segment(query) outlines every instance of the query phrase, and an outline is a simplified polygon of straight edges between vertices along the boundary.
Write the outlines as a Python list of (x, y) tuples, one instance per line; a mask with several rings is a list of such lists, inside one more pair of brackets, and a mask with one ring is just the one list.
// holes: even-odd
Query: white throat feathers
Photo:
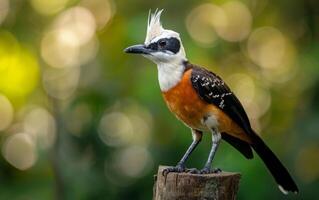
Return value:
[(160, 88), (162, 92), (165, 92), (169, 90), (178, 84), (181, 79), (182, 79), (184, 71), (185, 71), (185, 65), (184, 67), (183, 63), (175, 63), (177, 64), (169, 63), (160, 63), (157, 65), (158, 71), (158, 77)]

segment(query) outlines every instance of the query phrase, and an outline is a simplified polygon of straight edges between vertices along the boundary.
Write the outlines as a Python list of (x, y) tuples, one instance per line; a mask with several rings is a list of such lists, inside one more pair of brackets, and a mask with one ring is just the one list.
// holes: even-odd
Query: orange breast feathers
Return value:
[(250, 140), (247, 135), (242, 129), (221, 110), (213, 104), (210, 104), (201, 99), (193, 87), (190, 79), (191, 75), (192, 69), (188, 69), (184, 74), (180, 82), (175, 86), (166, 92), (162, 92), (165, 101), (171, 112), (173, 112), (177, 117), (179, 119), (189, 126), (189, 127), (194, 129), (207, 131), (209, 129), (203, 123), (204, 116), (214, 115), (218, 122), (218, 127), (217, 127), (220, 132), (226, 132), (231, 135), (245, 141), (250, 143)]

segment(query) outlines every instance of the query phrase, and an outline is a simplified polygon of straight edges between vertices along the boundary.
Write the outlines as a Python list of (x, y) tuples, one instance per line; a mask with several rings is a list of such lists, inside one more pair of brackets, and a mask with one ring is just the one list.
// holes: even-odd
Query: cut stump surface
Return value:
[(201, 174), (179, 173), (175, 173), (171, 172), (167, 176), (163, 176), (162, 171), (168, 166), (160, 166), (157, 175), (155, 175), (155, 181), (153, 190), (153, 200), (232, 200), (236, 199), (236, 195), (238, 190), (239, 181), (241, 176), (239, 173), (229, 172), (223, 172), (212, 174)]

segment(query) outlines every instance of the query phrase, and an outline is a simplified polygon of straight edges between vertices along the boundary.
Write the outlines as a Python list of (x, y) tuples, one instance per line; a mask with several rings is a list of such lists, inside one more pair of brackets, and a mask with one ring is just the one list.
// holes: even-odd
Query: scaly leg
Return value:
[(206, 163), (203, 169), (199, 171), (201, 172), (199, 173), (205, 174), (212, 173), (216, 173), (222, 171), (219, 169), (214, 169), (211, 167), (213, 159), (215, 155), (217, 149), (219, 145), (221, 139), (221, 135), (219, 131), (215, 129), (212, 129), (212, 146)]
[(185, 163), (188, 158), (193, 151), (199, 143), (201, 140), (202, 136), (202, 132), (197, 130), (192, 129), (193, 142), (191, 144), (182, 158), (175, 167), (170, 167), (163, 170), (162, 174), (165, 176), (169, 173), (172, 172), (185, 172), (186, 170)]

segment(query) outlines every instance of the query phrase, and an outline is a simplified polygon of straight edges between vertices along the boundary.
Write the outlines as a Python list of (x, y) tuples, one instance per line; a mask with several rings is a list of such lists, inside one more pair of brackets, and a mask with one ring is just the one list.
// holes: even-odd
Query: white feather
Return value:
[(209, 114), (205, 120), (203, 119), (202, 123), (206, 126), (208, 130), (212, 130), (217, 129), (218, 125), (219, 125), (218, 121), (217, 116), (212, 113), (209, 113)]
[(157, 65), (158, 71), (158, 78), (161, 91), (165, 92), (169, 90), (178, 84), (178, 83), (182, 78), (184, 70), (184, 65), (183, 67), (182, 63), (178, 64), (170, 64), (164, 63), (160, 63)]
[(159, 10), (158, 11), (157, 8), (153, 14), (149, 13), (148, 22), (147, 31), (146, 35), (145, 44), (149, 44), (154, 38), (160, 35), (161, 35), (164, 30), (161, 24), (160, 18), (163, 11), (163, 9)]
[(278, 185), (278, 187), (283, 194), (288, 195), (288, 191), (284, 189), (281, 185)]

